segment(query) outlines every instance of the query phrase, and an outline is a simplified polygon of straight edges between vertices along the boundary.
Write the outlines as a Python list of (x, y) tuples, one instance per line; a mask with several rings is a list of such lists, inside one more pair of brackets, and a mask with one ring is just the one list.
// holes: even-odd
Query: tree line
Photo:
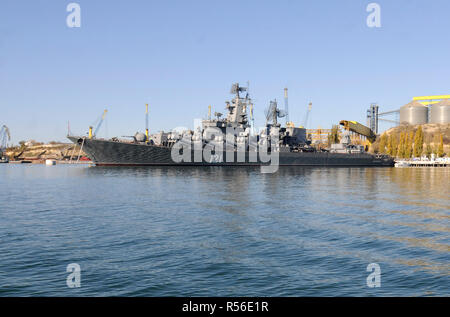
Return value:
[(434, 144), (433, 147), (428, 139), (424, 147), (424, 135), (421, 125), (414, 134), (413, 130), (409, 132), (405, 131), (400, 132), (400, 134), (396, 133), (390, 133), (388, 136), (385, 132), (380, 138), (378, 152), (383, 154), (387, 154), (394, 157), (404, 158), (419, 157), (425, 155), (430, 158), (432, 153), (439, 157), (444, 157), (444, 151), (443, 134), (435, 135)]

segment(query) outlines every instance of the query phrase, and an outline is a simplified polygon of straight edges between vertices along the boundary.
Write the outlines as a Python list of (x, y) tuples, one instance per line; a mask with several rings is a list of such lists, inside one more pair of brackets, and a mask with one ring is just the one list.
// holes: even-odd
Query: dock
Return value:
[(399, 160), (395, 162), (395, 167), (441, 167), (445, 168), (446, 167), (450, 167), (450, 160), (429, 161), (413, 161)]

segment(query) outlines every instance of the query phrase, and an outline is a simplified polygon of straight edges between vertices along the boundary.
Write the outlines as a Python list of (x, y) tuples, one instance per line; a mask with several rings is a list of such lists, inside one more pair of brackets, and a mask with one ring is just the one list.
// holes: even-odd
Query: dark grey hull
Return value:
[[(227, 152), (222, 153), (223, 162), (214, 162), (202, 160), (202, 162), (195, 162), (194, 158), (196, 154), (200, 157), (202, 157), (201, 153), (195, 153), (191, 151), (191, 161), (178, 163), (172, 160), (170, 148), (159, 146), (118, 142), (106, 140), (90, 139), (85, 138), (83, 145), (83, 150), (93, 162), (98, 166), (167, 166), (171, 165), (200, 166), (257, 166), (271, 164), (262, 162), (258, 156), (255, 160), (249, 157), (249, 153), (246, 151), (244, 161), (240, 162), (237, 157), (237, 153), (230, 152), (227, 160)], [(380, 157), (366, 153), (354, 154), (329, 153), (325, 152), (306, 153), (305, 152), (279, 152), (279, 166), (344, 166), (348, 167), (363, 166), (380, 166), (390, 167), (394, 166), (394, 162), (392, 158), (388, 157)], [(78, 137), (72, 137), (67, 137), (74, 143), (81, 144), (83, 140)]]

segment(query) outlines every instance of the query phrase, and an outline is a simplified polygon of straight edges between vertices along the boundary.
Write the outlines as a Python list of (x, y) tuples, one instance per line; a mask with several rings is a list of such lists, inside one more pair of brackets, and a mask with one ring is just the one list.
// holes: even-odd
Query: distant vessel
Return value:
[(412, 165), (409, 162), (405, 161), (397, 161), (399, 162), (395, 162), (395, 167), (408, 167)]
[[(90, 132), (90, 137), (68, 136), (71, 141), (80, 145), (89, 158), (98, 166), (164, 166), (168, 165), (209, 166), (258, 166), (271, 164), (267, 159), (268, 155), (276, 156), (278, 166), (363, 166), (394, 167), (394, 160), (388, 155), (374, 155), (366, 153), (363, 146), (351, 144), (348, 131), (343, 135), (341, 143), (332, 145), (331, 149), (318, 151), (306, 140), (306, 130), (289, 125), (283, 128), (276, 120), (285, 115), (282, 110), (278, 109), (276, 101), (271, 101), (270, 106), (266, 113), (266, 127), (258, 134), (252, 133), (253, 125), (249, 122), (247, 114), (248, 110), (252, 113), (253, 104), (249, 96), (247, 88), (234, 84), (230, 92), (235, 96), (230, 102), (226, 102), (227, 116), (222, 119), (222, 113), (216, 113), (214, 119), (209, 115), (208, 119), (202, 121), (202, 126), (193, 131), (169, 132), (162, 132), (152, 135), (137, 133), (132, 137), (132, 141), (126, 141), (113, 138), (108, 140), (95, 138)], [(260, 148), (265, 148), (266, 152), (259, 152)], [(247, 92), (245, 98), (239, 94)]]
[(51, 166), (56, 165), (56, 160), (51, 159), (47, 159), (45, 162), (45, 163), (47, 166)]

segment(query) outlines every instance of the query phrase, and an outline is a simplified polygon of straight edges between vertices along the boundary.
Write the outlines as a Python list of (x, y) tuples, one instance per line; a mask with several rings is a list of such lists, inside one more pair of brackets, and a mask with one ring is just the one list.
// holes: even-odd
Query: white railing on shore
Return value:
[(415, 159), (396, 159), (395, 162), (395, 166), (398, 167), (446, 167), (450, 167), (450, 158), (445, 157), (447, 158), (438, 158), (430, 160), (431, 159), (425, 159), (423, 158), (419, 160)]

